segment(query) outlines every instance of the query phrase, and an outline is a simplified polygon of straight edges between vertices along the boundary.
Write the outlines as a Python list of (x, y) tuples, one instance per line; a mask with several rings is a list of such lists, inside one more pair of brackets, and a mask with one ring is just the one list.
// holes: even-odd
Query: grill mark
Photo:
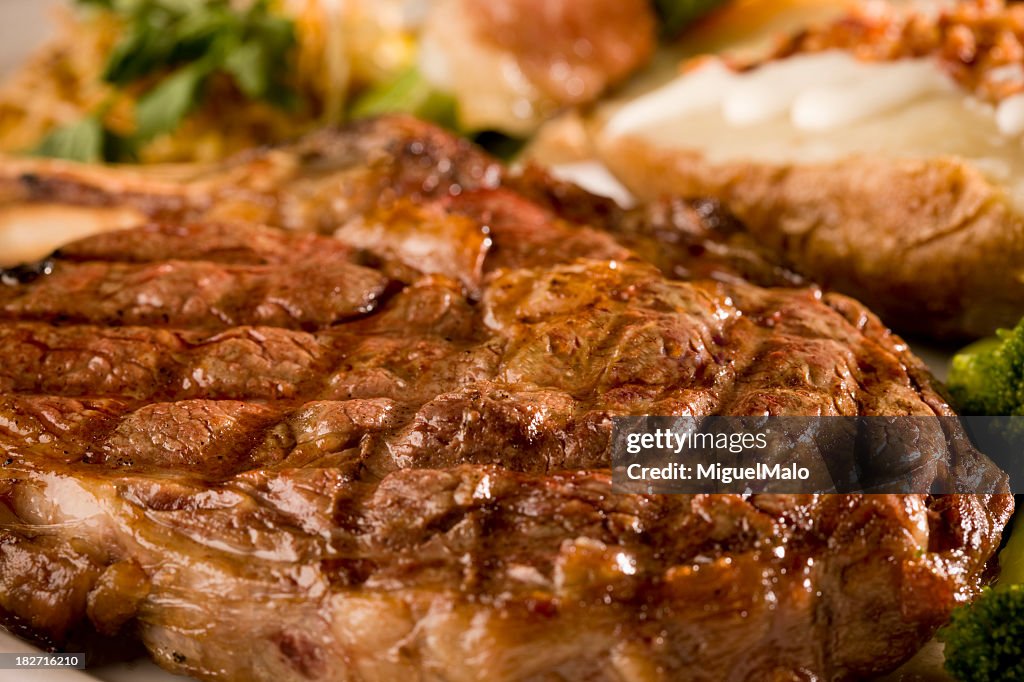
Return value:
[(42, 323), (19, 322), (0, 325), (0, 343), (8, 360), (0, 366), (0, 387), (19, 393), (45, 393), (70, 397), (93, 396), (122, 396), (136, 400), (200, 398), (237, 399), (272, 399), (295, 398), (307, 391), (312, 394), (334, 363), (339, 340), (323, 339), (305, 332), (275, 328), (236, 328), (211, 336), (200, 333), (138, 327), (53, 326)]
[(503, 464), (513, 470), (538, 472), (607, 465), (603, 458), (608, 436), (586, 427), (586, 408), (566, 396), (551, 392), (511, 392), (498, 386), (478, 385), (456, 391), (418, 407), (387, 399), (324, 400), (305, 403), (198, 400), (147, 403), (24, 395), (4, 397), (0, 402), (5, 414), (22, 415), (20, 422), (0, 423), (0, 452), (10, 453), (16, 466), (30, 466), (54, 459), (154, 472), (184, 472), (215, 481), (257, 468), (279, 465), (296, 466), (314, 459), (355, 449), (351, 463), (373, 481), (403, 467), (444, 468), (463, 462)]
[(83, 263), (62, 263), (47, 277), (26, 285), (0, 288), (0, 316), (9, 319), (34, 320), (60, 320), (93, 324), (166, 326), (205, 329), (220, 329), (241, 325), (263, 325), (295, 329), (316, 330), (370, 313), (378, 306), (389, 281), (378, 272), (348, 263), (318, 263), (278, 266), (237, 266), (202, 262), (170, 261), (161, 264)]

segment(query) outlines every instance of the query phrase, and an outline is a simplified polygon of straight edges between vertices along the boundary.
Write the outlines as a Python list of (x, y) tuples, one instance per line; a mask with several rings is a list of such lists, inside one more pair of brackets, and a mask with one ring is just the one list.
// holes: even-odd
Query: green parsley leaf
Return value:
[(85, 162), (98, 162), (104, 160), (104, 150), (105, 130), (98, 116), (89, 116), (79, 121), (53, 130), (43, 139), (34, 151), (35, 155)]
[(450, 94), (440, 91), (422, 76), (417, 68), (413, 67), (398, 75), (396, 78), (369, 91), (354, 103), (351, 113), (354, 118), (362, 118), (389, 113), (408, 113), (453, 129), (457, 128), (457, 109), (455, 100)]
[(251, 99), (259, 99), (265, 97), (270, 89), (269, 70), (267, 66), (268, 52), (264, 45), (258, 42), (249, 42), (229, 52), (224, 61), (224, 70), (233, 76), (240, 90)]
[(164, 63), (173, 45), (171, 37), (145, 25), (132, 26), (126, 35), (114, 47), (108, 58), (102, 76), (105, 82), (116, 85), (127, 85), (146, 75)]
[(179, 70), (143, 96), (139, 101), (136, 110), (137, 139), (148, 140), (176, 129), (184, 118), (197, 103), (197, 94), (201, 89), (210, 71), (210, 67), (202, 63), (196, 63)]

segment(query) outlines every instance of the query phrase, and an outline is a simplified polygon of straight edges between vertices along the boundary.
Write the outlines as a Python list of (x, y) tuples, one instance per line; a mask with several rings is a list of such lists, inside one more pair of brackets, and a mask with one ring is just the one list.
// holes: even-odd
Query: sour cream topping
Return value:
[[(734, 72), (716, 60), (711, 60), (662, 87), (635, 100), (618, 111), (608, 122), (607, 133), (618, 135), (639, 131), (665, 120), (678, 118), (694, 111), (718, 108), (724, 121), (734, 127), (752, 126), (781, 116), (787, 117), (794, 128), (801, 131), (829, 131), (900, 107), (926, 96), (957, 91), (957, 85), (931, 59), (908, 59), (886, 62), (865, 62), (844, 51), (827, 51), (780, 59), (743, 73)], [(1006, 134), (1024, 131), (1024, 100), (1012, 98), (1001, 105), (997, 118), (1001, 130)]]

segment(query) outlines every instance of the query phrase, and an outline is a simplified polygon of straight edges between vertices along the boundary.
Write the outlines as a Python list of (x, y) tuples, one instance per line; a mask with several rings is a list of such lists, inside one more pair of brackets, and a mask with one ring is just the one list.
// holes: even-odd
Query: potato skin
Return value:
[(704, 196), (719, 199), (745, 223), (747, 229), (786, 265), (829, 288), (860, 298), (897, 331), (944, 340), (961, 340), (988, 335), (996, 329), (1014, 325), (1024, 314), (1024, 216), (1012, 205), (1006, 190), (987, 179), (977, 168), (960, 158), (907, 159), (852, 157), (829, 163), (780, 165), (746, 162), (710, 163), (700, 152), (657, 149), (638, 139), (599, 140), (597, 147), (605, 163), (640, 198), (649, 199), (665, 195)]

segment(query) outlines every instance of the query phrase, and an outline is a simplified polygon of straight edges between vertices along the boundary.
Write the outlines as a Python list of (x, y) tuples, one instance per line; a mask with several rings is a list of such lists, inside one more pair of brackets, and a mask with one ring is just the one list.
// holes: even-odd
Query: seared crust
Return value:
[[(427, 676), (440, 680), (521, 680), (553, 675), (576, 680), (858, 679), (895, 667), (942, 623), (965, 587), (962, 575), (979, 575), (1008, 512), (1009, 498), (968, 496), (928, 501), (920, 496), (611, 496), (606, 473), (520, 474), (503, 467), (464, 465), (442, 470), (404, 469), (375, 484), (360, 483), (331, 466), (258, 468), (213, 486), (166, 470), (138, 471), (46, 463), (47, 474), (23, 472), (25, 461), (0, 480), (15, 485), (6, 498), (18, 515), (0, 527), (0, 592), (3, 608), (38, 630), (66, 632), (86, 619), (109, 633), (136, 621), (148, 648), (164, 668), (210, 680), (389, 680)], [(74, 494), (89, 526), (60, 504), (32, 510), (33, 489), (55, 496)], [(27, 522), (52, 525), (16, 533)], [(92, 542), (75, 542), (86, 527)]]
[(957, 158), (915, 159), (849, 158), (831, 163), (808, 164), (710, 163), (699, 153), (680, 150), (660, 150), (635, 139), (604, 140), (599, 147), (603, 159), (632, 191), (646, 200), (668, 195), (717, 197), (737, 214), (744, 226), (781, 261), (815, 282), (861, 299), (888, 323), (904, 332), (947, 338), (969, 338), (991, 334), (996, 328), (1014, 325), (1024, 314), (1024, 218), (1011, 204), (1005, 191), (968, 163)]
[[(0, 306), (0, 334), (9, 355), (0, 376), (0, 610), (5, 622), (58, 645), (90, 632), (138, 636), (163, 667), (209, 680), (384, 680), (427, 674), (443, 680), (518, 680), (553, 674), (572, 679), (703, 680), (800, 677), (858, 678), (895, 667), (929, 638), (955, 604), (979, 590), (1013, 502), (1011, 496), (649, 496), (613, 494), (607, 475), (610, 416), (618, 414), (951, 414), (920, 362), (860, 304), (811, 289), (762, 289), (742, 282), (670, 281), (620, 248), (615, 268), (606, 260), (553, 261), (546, 232), (589, 232), (552, 223), (512, 232), (490, 206), (494, 253), (479, 303), (451, 278), (418, 274), (364, 317), (299, 332), (283, 319), (278, 326), (176, 329), (151, 318), (146, 326), (105, 327), (107, 309), (90, 301), (75, 322), (21, 321), (22, 313)], [(106, 235), (69, 247), (50, 275), (0, 290), (0, 299), (20, 299), (86, 262), (114, 283), (123, 261), (153, 267), (182, 232), (166, 227)], [(254, 262), (287, 274), (287, 246), (347, 254), (332, 240), (238, 227), (190, 227), (187, 233), (209, 247), (211, 261)], [(597, 232), (574, 247), (583, 256), (605, 253)], [(176, 273), (153, 271), (147, 298)], [(385, 252), (401, 255), (404, 226)], [(372, 282), (346, 281), (349, 297)], [(58, 311), (63, 301), (39, 298)]]

